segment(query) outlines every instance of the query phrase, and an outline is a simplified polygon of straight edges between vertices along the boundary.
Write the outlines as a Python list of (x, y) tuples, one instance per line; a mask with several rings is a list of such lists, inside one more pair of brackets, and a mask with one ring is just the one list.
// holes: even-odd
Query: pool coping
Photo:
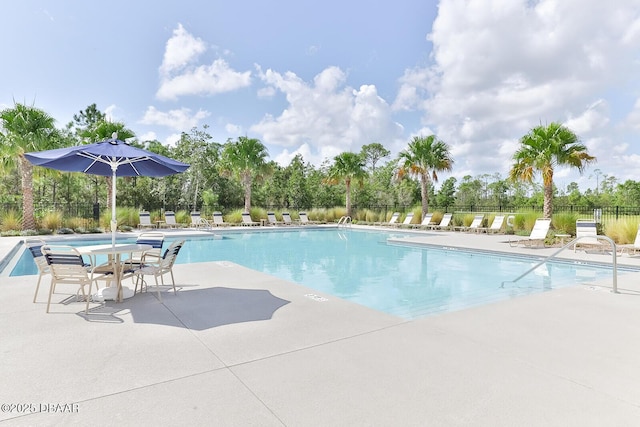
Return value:
[[(82, 316), (79, 303), (54, 303), (54, 313), (45, 315), (42, 301), (31, 303), (34, 276), (2, 279), (0, 315), (3, 356), (0, 372), (13, 385), (0, 390), (0, 402), (41, 405), (19, 413), (16, 406), (0, 414), (13, 425), (45, 424), (142, 424), (299, 425), (489, 425), (635, 425), (640, 416), (640, 369), (635, 356), (640, 350), (639, 273), (621, 275), (621, 294), (608, 292), (606, 280), (599, 286), (575, 286), (407, 322), (228, 262), (176, 265), (179, 294), (165, 293), (161, 304), (151, 292), (136, 296), (121, 305), (108, 303), (105, 309), (95, 311), (93, 321)], [(203, 299), (197, 295), (221, 289), (267, 291), (288, 303), (276, 310), (270, 320), (235, 321), (238, 305), (216, 305), (215, 312), (203, 311)], [(458, 234), (415, 237), (481, 248), (504, 248), (499, 237)], [(56, 403), (78, 404), (66, 413), (46, 405)], [(601, 255), (576, 253), (575, 260), (596, 259)], [(639, 260), (621, 256), (620, 260), (633, 266)], [(0, 238), (0, 254), (10, 246)], [(308, 293), (319, 294), (325, 301), (310, 298)], [(527, 251), (543, 255), (547, 249)], [(210, 304), (223, 304), (219, 299), (210, 299)]]

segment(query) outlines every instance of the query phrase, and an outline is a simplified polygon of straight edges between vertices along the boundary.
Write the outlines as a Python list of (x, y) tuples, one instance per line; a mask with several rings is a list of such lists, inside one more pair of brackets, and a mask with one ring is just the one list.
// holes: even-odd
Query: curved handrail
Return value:
[(344, 227), (351, 224), (352, 221), (350, 216), (343, 216), (339, 219), (338, 223), (338, 227), (342, 226)]
[(580, 240), (584, 238), (596, 238), (597, 240), (602, 239), (609, 242), (612, 248), (612, 258), (613, 256), (612, 264), (613, 272), (612, 293), (618, 293), (617, 286), (617, 251), (615, 242), (607, 236), (597, 235), (595, 236), (581, 236), (574, 239), (553, 253), (542, 260), (517, 278), (513, 280), (504, 281), (500, 284), (503, 288), (505, 283), (515, 283), (551, 259), (564, 250), (575, 244)]

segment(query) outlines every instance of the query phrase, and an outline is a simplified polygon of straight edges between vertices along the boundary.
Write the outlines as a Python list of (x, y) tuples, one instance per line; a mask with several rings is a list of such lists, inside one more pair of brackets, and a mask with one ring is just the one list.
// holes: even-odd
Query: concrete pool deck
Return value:
[[(36, 304), (32, 303), (36, 276), (1, 277), (1, 362), (0, 425), (110, 425), (351, 426), (355, 425), (476, 426), (637, 426), (640, 416), (640, 273), (619, 273), (617, 294), (610, 292), (611, 280), (550, 291), (453, 312), (407, 321), (227, 262), (175, 265), (174, 269), (179, 293), (164, 292), (161, 304), (151, 291), (117, 303), (93, 304), (89, 316), (84, 316), (83, 304), (70, 297), (76, 290), (62, 285), (56, 292), (50, 315), (45, 313), (47, 279)], [(480, 235), (456, 232), (414, 233), (407, 239), (430, 244), (546, 256), (557, 249), (511, 248), (505, 235)], [(578, 261), (611, 262), (612, 256), (568, 250), (561, 255)], [(4, 237), (0, 239), (0, 260), (21, 239)], [(640, 266), (640, 257), (618, 256), (619, 265)]]

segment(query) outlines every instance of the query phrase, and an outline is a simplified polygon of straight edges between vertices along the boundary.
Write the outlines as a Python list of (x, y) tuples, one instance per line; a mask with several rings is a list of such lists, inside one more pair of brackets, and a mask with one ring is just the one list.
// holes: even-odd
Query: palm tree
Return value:
[(538, 171), (541, 173), (543, 181), (544, 197), (543, 217), (547, 219), (551, 218), (553, 211), (552, 201), (553, 195), (553, 176), (555, 167), (564, 165), (576, 168), (581, 174), (588, 163), (596, 162), (596, 158), (588, 154), (586, 146), (579, 142), (579, 138), (571, 130), (559, 123), (554, 122), (546, 126), (540, 125), (530, 130), (528, 134), (519, 139), (521, 146), (512, 157), (515, 162), (509, 174), (510, 179), (531, 182)]
[(329, 170), (326, 182), (330, 184), (336, 184), (342, 180), (344, 180), (346, 188), (346, 214), (351, 217), (351, 186), (352, 180), (356, 180), (361, 184), (366, 176), (365, 163), (361, 155), (350, 152), (344, 152), (334, 157), (334, 163)]
[(57, 143), (59, 133), (54, 126), (55, 120), (45, 112), (32, 106), (28, 106), (16, 103), (13, 108), (7, 109), (0, 112), (0, 160), (3, 166), (12, 168), (17, 166), (21, 179), (22, 201), (23, 207), (22, 230), (35, 229), (33, 190), (33, 166), (23, 155), (28, 152), (39, 151), (53, 147)]
[(250, 212), (251, 206), (252, 183), (255, 179), (263, 177), (269, 174), (270, 169), (266, 161), (268, 154), (267, 148), (258, 139), (245, 137), (239, 137), (237, 141), (228, 141), (225, 145), (222, 152), (220, 167), (223, 174), (228, 175), (233, 174), (240, 180), (245, 192), (245, 199), (244, 208), (246, 212)]
[(418, 177), (421, 185), (422, 215), (422, 220), (428, 212), (428, 185), (431, 179), (437, 183), (438, 177), (437, 173), (443, 171), (451, 171), (454, 161), (451, 156), (448, 145), (444, 142), (439, 140), (434, 134), (426, 137), (420, 136), (416, 136), (410, 141), (407, 149), (400, 152), (398, 167), (396, 171), (396, 178), (401, 179), (406, 175)]

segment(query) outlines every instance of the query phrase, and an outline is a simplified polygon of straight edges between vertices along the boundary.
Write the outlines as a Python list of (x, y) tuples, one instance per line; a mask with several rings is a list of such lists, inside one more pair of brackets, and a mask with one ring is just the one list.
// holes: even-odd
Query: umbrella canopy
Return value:
[(115, 233), (117, 228), (116, 213), (116, 176), (136, 176), (161, 177), (184, 172), (189, 165), (149, 151), (131, 146), (123, 141), (117, 139), (117, 134), (111, 139), (91, 144), (37, 152), (25, 153), (25, 157), (34, 165), (41, 166), (63, 171), (78, 172), (104, 176), (112, 176), (112, 217), (111, 222), (112, 242), (115, 246)]

